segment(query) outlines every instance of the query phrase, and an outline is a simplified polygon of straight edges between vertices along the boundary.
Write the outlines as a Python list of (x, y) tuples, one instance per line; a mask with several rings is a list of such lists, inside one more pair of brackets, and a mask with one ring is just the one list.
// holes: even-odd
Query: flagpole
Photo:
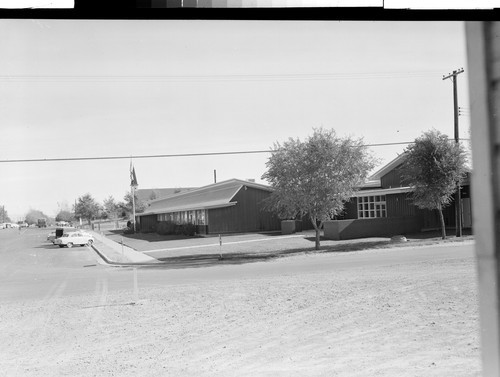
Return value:
[(133, 213), (133, 220), (134, 234), (136, 231), (136, 225), (135, 220), (136, 222), (135, 209), (135, 187), (133, 184), (131, 187), (132, 191), (132, 195)]
[(135, 174), (135, 170), (132, 163), (132, 159), (131, 158), (130, 165), (130, 170), (131, 188), (133, 216), (133, 228), (134, 234), (136, 231), (136, 224), (135, 205), (135, 189), (137, 185), (137, 179)]

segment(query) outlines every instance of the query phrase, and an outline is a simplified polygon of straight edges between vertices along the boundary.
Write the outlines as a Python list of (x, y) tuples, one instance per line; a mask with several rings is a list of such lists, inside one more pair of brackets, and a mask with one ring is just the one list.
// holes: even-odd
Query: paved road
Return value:
[[(58, 248), (45, 240), (49, 230), (45, 229), (29, 228), (21, 232), (11, 229), (0, 230), (0, 301), (7, 300), (19, 301), (36, 299), (49, 300), (54, 297), (94, 294), (103, 297), (111, 290), (133, 290), (134, 272), (133, 268), (113, 267), (105, 266), (95, 252), (90, 247)], [(393, 249), (340, 253), (305, 255), (254, 263), (223, 261), (194, 262), (157, 267), (137, 268), (139, 290), (152, 286), (179, 284), (194, 282), (299, 274), (333, 272), (340, 269), (360, 269), (372, 266), (397, 265), (430, 261), (437, 259), (475, 258), (472, 243), (459, 244), (455, 243), (446, 246)], [(204, 268), (184, 268), (186, 267), (206, 267)]]

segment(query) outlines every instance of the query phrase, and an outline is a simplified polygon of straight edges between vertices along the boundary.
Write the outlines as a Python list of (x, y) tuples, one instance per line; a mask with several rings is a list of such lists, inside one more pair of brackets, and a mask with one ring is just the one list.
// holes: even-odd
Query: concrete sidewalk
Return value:
[[(93, 248), (102, 258), (105, 263), (119, 265), (141, 264), (174, 263), (185, 261), (220, 259), (221, 255), (224, 260), (260, 259), (275, 256), (282, 256), (305, 252), (314, 252), (314, 231), (306, 231), (301, 233), (290, 235), (254, 233), (256, 234), (223, 235), (221, 246), (218, 237), (208, 237), (173, 240), (163, 240), (153, 235), (150, 240), (125, 237), (119, 234), (100, 232), (92, 232), (95, 238)], [(340, 252), (399, 247), (403, 248), (437, 244), (472, 241), (470, 236), (459, 240), (451, 238), (445, 241), (429, 239), (408, 239), (409, 242), (401, 243), (393, 243), (389, 237), (378, 237), (337, 241), (331, 240), (321, 240), (321, 252)]]
[(103, 235), (94, 231), (89, 231), (94, 237), (94, 242), (92, 247), (101, 257), (106, 264), (116, 264), (120, 265), (125, 264), (145, 264), (162, 263), (154, 258), (143, 253), (109, 239)]

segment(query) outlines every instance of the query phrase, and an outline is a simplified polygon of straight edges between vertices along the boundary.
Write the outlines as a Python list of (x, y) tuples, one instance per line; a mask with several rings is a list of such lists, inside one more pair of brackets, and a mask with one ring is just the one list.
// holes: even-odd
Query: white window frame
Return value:
[(358, 219), (364, 219), (387, 218), (387, 208), (386, 195), (367, 195), (363, 196), (357, 196), (357, 209)]

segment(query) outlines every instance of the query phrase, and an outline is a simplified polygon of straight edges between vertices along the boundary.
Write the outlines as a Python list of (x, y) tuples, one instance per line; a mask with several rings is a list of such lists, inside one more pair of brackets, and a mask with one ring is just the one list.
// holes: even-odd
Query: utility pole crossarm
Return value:
[(450, 74), (447, 75), (449, 76), (444, 76), (443, 74), (443, 80), (447, 79), (451, 77), (455, 77), (454, 78), (459, 74), (463, 73), (464, 71), (464, 69), (462, 68), (459, 69)]

